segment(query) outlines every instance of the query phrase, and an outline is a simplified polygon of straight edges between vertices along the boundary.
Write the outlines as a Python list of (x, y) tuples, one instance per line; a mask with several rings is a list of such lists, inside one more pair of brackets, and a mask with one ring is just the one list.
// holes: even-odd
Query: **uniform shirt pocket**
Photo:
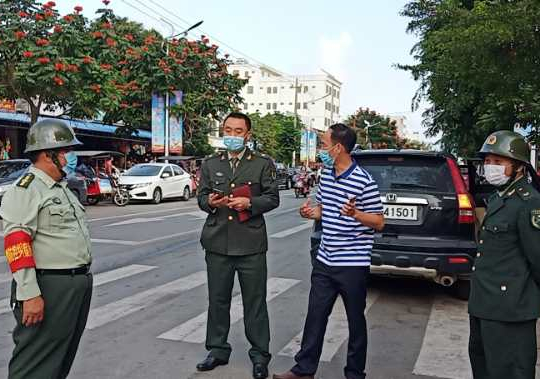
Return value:
[(76, 220), (75, 214), (73, 209), (68, 205), (60, 206), (52, 205), (47, 208), (49, 215), (49, 220), (52, 231), (58, 231), (62, 229), (67, 229), (72, 228), (73, 224)]

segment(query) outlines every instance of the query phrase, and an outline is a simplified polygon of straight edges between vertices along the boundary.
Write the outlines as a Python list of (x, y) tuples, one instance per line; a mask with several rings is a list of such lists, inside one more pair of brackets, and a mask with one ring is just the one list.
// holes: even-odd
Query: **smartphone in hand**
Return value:
[(221, 198), (225, 196), (225, 195), (224, 191), (217, 189), (213, 188), (215, 189), (212, 189), (212, 194), (218, 195), (218, 198)]

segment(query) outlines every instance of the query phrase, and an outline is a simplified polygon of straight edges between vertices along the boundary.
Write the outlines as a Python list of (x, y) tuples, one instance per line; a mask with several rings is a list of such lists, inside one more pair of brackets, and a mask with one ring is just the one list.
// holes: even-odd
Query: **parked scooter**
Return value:
[(306, 197), (308, 196), (310, 192), (310, 188), (309, 179), (307, 173), (303, 172), (301, 173), (300, 173), (295, 176), (295, 180), (294, 187), (295, 197), (298, 198), (301, 196)]
[(129, 203), (130, 197), (129, 192), (126, 186), (119, 184), (119, 175), (117, 171), (113, 171), (110, 177), (111, 184), (113, 188), (113, 194), (112, 198), (114, 203), (118, 206), (125, 206)]

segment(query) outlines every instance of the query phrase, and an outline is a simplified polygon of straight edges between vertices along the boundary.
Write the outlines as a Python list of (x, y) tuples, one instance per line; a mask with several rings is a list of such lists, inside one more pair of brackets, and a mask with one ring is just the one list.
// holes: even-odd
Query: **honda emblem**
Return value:
[(389, 202), (396, 202), (397, 200), (397, 195), (393, 193), (387, 193), (386, 196), (386, 200)]

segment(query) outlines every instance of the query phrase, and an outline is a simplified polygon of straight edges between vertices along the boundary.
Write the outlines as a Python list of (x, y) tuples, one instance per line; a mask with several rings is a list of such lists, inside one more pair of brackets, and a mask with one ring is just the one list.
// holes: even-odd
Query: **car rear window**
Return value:
[(445, 159), (440, 158), (397, 156), (378, 156), (374, 157), (364, 156), (357, 156), (355, 158), (361, 167), (367, 170), (378, 184), (380, 190), (384, 191), (397, 190), (407, 190), (419, 192), (432, 192), (455, 193), (455, 190), (449, 168)]

